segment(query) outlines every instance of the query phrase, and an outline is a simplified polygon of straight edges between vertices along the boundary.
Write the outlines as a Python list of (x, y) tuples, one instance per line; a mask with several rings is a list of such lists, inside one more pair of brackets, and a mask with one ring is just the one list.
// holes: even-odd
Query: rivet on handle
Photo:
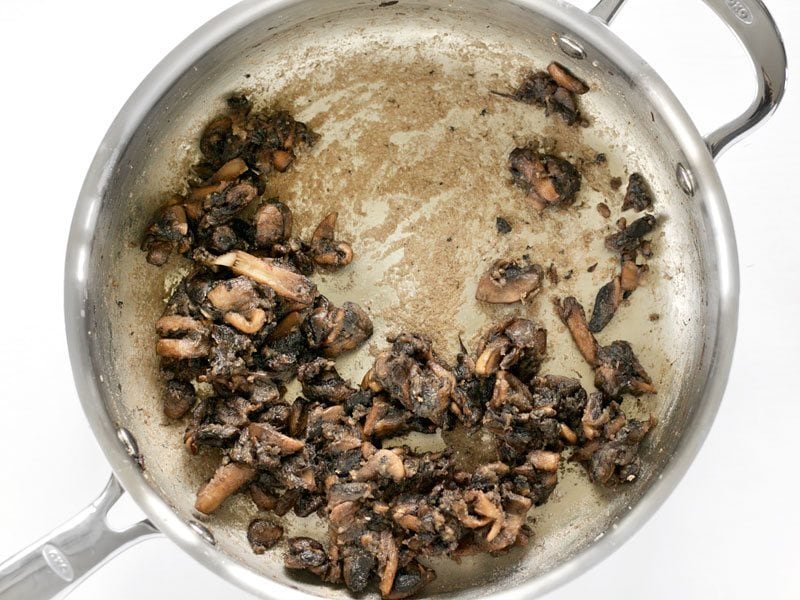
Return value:
[(212, 545), (216, 545), (216, 541), (214, 536), (211, 532), (206, 526), (195, 520), (190, 520), (186, 522), (190, 528), (198, 534), (201, 538), (207, 542)]
[(586, 58), (586, 52), (582, 45), (566, 35), (563, 35), (556, 37), (556, 42), (563, 53), (577, 60), (582, 60)]
[(678, 163), (676, 169), (676, 177), (679, 185), (684, 192), (692, 198), (696, 192), (694, 176), (682, 163)]

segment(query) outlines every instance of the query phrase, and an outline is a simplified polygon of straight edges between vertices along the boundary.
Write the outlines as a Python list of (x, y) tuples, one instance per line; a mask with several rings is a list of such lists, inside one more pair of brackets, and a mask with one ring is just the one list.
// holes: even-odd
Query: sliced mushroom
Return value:
[(625, 227), (619, 232), (608, 236), (605, 241), (605, 245), (609, 250), (626, 254), (630, 254), (636, 252), (643, 242), (643, 238), (654, 230), (656, 223), (656, 218), (652, 215), (648, 214), (636, 220)]
[[(239, 277), (218, 283), (208, 292), (206, 297), (209, 303), (223, 315), (223, 321), (244, 333), (250, 335), (257, 333), (273, 316), (271, 310), (274, 305), (274, 301), (269, 295), (272, 291), (261, 288), (250, 279), (243, 277)], [(270, 309), (269, 313), (264, 309)]]
[(257, 472), (252, 466), (231, 462), (219, 467), (209, 482), (199, 489), (194, 508), (201, 513), (208, 515), (216, 511), (224, 501), (252, 479)]
[(425, 567), (415, 560), (402, 567), (397, 571), (391, 591), (388, 595), (385, 596), (386, 600), (401, 600), (417, 594), (422, 591), (423, 588), (436, 579), (436, 575), (433, 570)]
[(199, 222), (200, 230), (207, 229), (230, 222), (256, 198), (258, 192), (255, 186), (246, 182), (223, 184), (220, 190), (210, 193), (202, 203), (203, 215)]
[(517, 261), (502, 259), (495, 262), (492, 266), (479, 280), (475, 296), (477, 300), (491, 303), (508, 304), (521, 301), (540, 290), (544, 277), (544, 271), (540, 265), (531, 263), (525, 259)]
[(190, 317), (171, 315), (160, 318), (156, 325), (156, 332), (161, 337), (156, 344), (156, 351), (161, 357), (176, 359), (189, 359), (206, 357), (210, 353), (209, 331), (203, 323)]
[(183, 254), (190, 250), (193, 240), (187, 219), (186, 212), (182, 206), (176, 204), (165, 208), (160, 211), (148, 229), (141, 248), (148, 252), (146, 261), (156, 266), (163, 266), (173, 251)]
[(273, 427), (264, 423), (251, 423), (247, 428), (250, 438), (269, 448), (274, 448), (280, 455), (289, 455), (298, 452), (304, 448), (303, 441), (292, 438), (281, 433)]
[(212, 176), (210, 180), (211, 184), (229, 181), (234, 181), (241, 175), (247, 171), (248, 167), (244, 160), (240, 158), (235, 158), (222, 165)]
[(163, 409), (166, 416), (171, 419), (179, 419), (186, 415), (192, 408), (196, 400), (194, 388), (188, 383), (174, 380), (169, 380), (165, 386), (163, 396)]
[(599, 290), (595, 300), (595, 304), (591, 319), (588, 325), (589, 330), (593, 333), (597, 333), (603, 330), (612, 319), (623, 298), (623, 290), (620, 276), (613, 279)]
[(356, 348), (372, 336), (373, 330), (373, 325), (367, 313), (357, 304), (346, 301), (342, 307), (335, 307), (326, 301), (321, 303), (312, 313), (307, 320), (307, 328), (310, 345), (315, 348), (320, 348), (324, 356), (328, 358), (333, 358), (352, 350)]
[(320, 223), (313, 234), (311, 241), (311, 245), (313, 252), (313, 259), (315, 263), (326, 268), (335, 269), (341, 268), (347, 265), (352, 261), (353, 255), (352, 247), (346, 242), (335, 242), (335, 227), (338, 215), (338, 212), (332, 212), (325, 217)]
[(378, 560), (378, 571), (380, 575), (379, 588), (382, 597), (386, 598), (390, 593), (393, 586), (399, 563), (399, 552), (395, 541), (390, 532), (385, 530), (381, 532), (377, 556)]
[(304, 537), (296, 537), (287, 539), (288, 547), (288, 551), (284, 557), (284, 563), (287, 568), (292, 569), (307, 570), (321, 577), (325, 577), (327, 573), (330, 563), (328, 556), (323, 547), (320, 543), (310, 538)]
[(393, 450), (381, 449), (374, 453), (359, 470), (353, 473), (353, 479), (356, 481), (369, 481), (381, 477), (388, 477), (397, 482), (402, 481), (405, 476), (405, 470), (402, 459)]
[(624, 341), (616, 341), (608, 346), (599, 348), (597, 355), (598, 362), (595, 374), (595, 385), (611, 398), (617, 398), (624, 393), (630, 393), (638, 396), (646, 393), (653, 394), (657, 391), (653, 384), (651, 379), (636, 357), (630, 344)]
[(557, 62), (553, 62), (548, 65), (547, 71), (554, 81), (561, 87), (572, 93), (580, 95), (588, 92), (589, 88), (586, 84), (577, 78), (568, 70)]
[(509, 167), (515, 184), (525, 190), (539, 211), (550, 205), (567, 206), (573, 203), (581, 185), (581, 176), (578, 170), (567, 160), (551, 155), (540, 153), (531, 148), (515, 148), (509, 156)]
[(260, 284), (268, 286), (278, 295), (303, 305), (311, 305), (316, 294), (316, 286), (306, 277), (289, 269), (273, 259), (256, 257), (243, 251), (235, 251), (215, 258), (214, 265), (229, 267), (234, 273), (245, 276)]
[(622, 206), (623, 211), (632, 209), (638, 212), (648, 209), (653, 205), (653, 197), (648, 185), (641, 174), (633, 172), (630, 176), (627, 189)]
[(566, 297), (561, 304), (557, 304), (557, 311), (561, 319), (567, 326), (579, 350), (587, 362), (593, 367), (597, 365), (597, 360), (598, 345), (587, 324), (584, 309), (574, 297)]
[(293, 218), (290, 209), (284, 204), (276, 199), (272, 199), (266, 203), (261, 205), (256, 212), (254, 219), (255, 227), (255, 242), (258, 247), (263, 248), (282, 243), (291, 237)]
[(248, 528), (247, 537), (250, 544), (255, 554), (262, 554), (277, 544), (283, 536), (284, 531), (281, 526), (272, 524), (271, 522), (261, 519), (256, 519), (251, 522)]
[(493, 328), (482, 338), (477, 347), (477, 359), (475, 363), (475, 374), (481, 377), (487, 377), (500, 369), (513, 371), (521, 377), (527, 380), (533, 377), (537, 372), (546, 352), (547, 334), (545, 329), (537, 327), (532, 321), (525, 319), (512, 319)]

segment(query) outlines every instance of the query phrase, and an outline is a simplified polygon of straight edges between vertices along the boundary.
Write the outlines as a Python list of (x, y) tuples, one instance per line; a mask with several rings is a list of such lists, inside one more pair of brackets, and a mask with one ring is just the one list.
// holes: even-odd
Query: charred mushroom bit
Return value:
[[(378, 348), (359, 384), (348, 380), (337, 369), (338, 357), (360, 349), (374, 334), (369, 312), (354, 302), (333, 303), (321, 293), (312, 277), (317, 270), (339, 271), (355, 260), (354, 245), (336, 238), (337, 212), (317, 214), (310, 239), (300, 240), (290, 205), (266, 195), (267, 179), (284, 176), (319, 137), (287, 112), (256, 112), (247, 98), (238, 94), (228, 99), (226, 112), (208, 123), (199, 141), (202, 158), (195, 166), (185, 194), (172, 197), (154, 217), (141, 243), (147, 262), (161, 268), (176, 254), (188, 259), (155, 327), (155, 350), (160, 360), (164, 416), (171, 422), (185, 418), (184, 446), (189, 454), (215, 458), (216, 471), (197, 492), (195, 510), (209, 517), (235, 494), (244, 494), (259, 513), (243, 534), (257, 555), (279, 546), (287, 569), (309, 572), (326, 583), (342, 584), (357, 595), (371, 588), (390, 600), (418, 595), (437, 575), (425, 559), (485, 553), (499, 555), (532, 539), (530, 510), (549, 501), (568, 459), (584, 466), (592, 483), (612, 486), (631, 483), (643, 472), (639, 451), (655, 421), (630, 418), (621, 409), (625, 396), (657, 393), (652, 380), (626, 340), (602, 346), (594, 336), (609, 323), (624, 299), (638, 287), (652, 248), (645, 238), (655, 229), (656, 217), (647, 214), (605, 238), (606, 247), (620, 257), (620, 272), (598, 292), (590, 322), (574, 296), (557, 302), (557, 312), (595, 376), (595, 391), (585, 389), (580, 380), (547, 372), (548, 331), (520, 313), (485, 328), (470, 351), (463, 343), (453, 362), (437, 353), (429, 336), (405, 331), (387, 337), (388, 347)], [(519, 147), (508, 158), (514, 182), (525, 191), (536, 209), (571, 206), (581, 186), (581, 172), (567, 159)], [(546, 270), (525, 256), (496, 260), (477, 282), (476, 300), (492, 304), (522, 303), (542, 289)], [(580, 119), (574, 96), (590, 89), (562, 66), (552, 62), (547, 71), (529, 75), (513, 98), (542, 106), (572, 124)], [(448, 432), (457, 428), (487, 436), (489, 457), (465, 467), (452, 448), (428, 453), (401, 444), (400, 435)], [(276, 519), (291, 512), (299, 518), (317, 515), (328, 523), (325, 538), (297, 537), (290, 524)], [(632, 175), (622, 210), (651, 208), (652, 198), (639, 174)], [(511, 239), (516, 233), (504, 217), (496, 217), (495, 230)], [(549, 288), (563, 283), (554, 263), (549, 262)], [(603, 202), (597, 209), (607, 219), (611, 210)], [(286, 387), (294, 381), (300, 391), (290, 395)]]
[(543, 107), (547, 115), (556, 114), (568, 125), (573, 125), (581, 122), (581, 116), (577, 103), (576, 95), (582, 95), (589, 91), (589, 87), (558, 63), (554, 62), (548, 66), (547, 71), (532, 72), (527, 75), (513, 94), (499, 94), (527, 104)]
[(543, 210), (550, 205), (564, 207), (572, 204), (581, 186), (581, 176), (578, 170), (567, 160), (551, 155), (540, 153), (532, 148), (516, 148), (511, 153), (509, 159), (509, 166), (514, 183), (526, 192), (534, 207), (538, 210)]

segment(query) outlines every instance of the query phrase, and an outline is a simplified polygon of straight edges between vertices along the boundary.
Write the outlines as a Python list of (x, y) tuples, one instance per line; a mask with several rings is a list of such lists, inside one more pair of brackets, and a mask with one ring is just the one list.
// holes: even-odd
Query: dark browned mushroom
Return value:
[(255, 186), (246, 182), (237, 183), (233, 182), (220, 184), (222, 188), (207, 195), (202, 205), (203, 215), (199, 221), (200, 230), (207, 229), (230, 222), (256, 198), (258, 192)]
[(622, 206), (623, 211), (632, 209), (638, 212), (648, 209), (653, 205), (653, 198), (648, 185), (640, 173), (634, 173), (630, 175), (627, 189)]
[(626, 254), (630, 254), (636, 252), (643, 242), (643, 238), (654, 230), (656, 223), (656, 218), (652, 215), (648, 214), (636, 220), (625, 227), (619, 232), (608, 236), (605, 241), (606, 247), (612, 251)]
[(617, 276), (608, 283), (601, 287), (596, 297), (591, 319), (588, 325), (589, 330), (593, 333), (597, 333), (603, 330), (612, 319), (623, 299), (623, 289), (620, 276)]
[(611, 398), (616, 398), (625, 393), (630, 393), (638, 396), (647, 393), (654, 394), (656, 390), (649, 376), (636, 357), (629, 343), (624, 341), (615, 341), (608, 346), (598, 348), (597, 356), (597, 365), (595, 379), (596, 386), (603, 391)]
[(246, 334), (254, 334), (261, 330), (266, 323), (273, 318), (274, 296), (269, 288), (263, 288), (247, 277), (237, 277), (219, 283), (209, 290), (206, 297), (211, 306), (222, 314), (223, 321)]
[(523, 300), (539, 291), (544, 280), (544, 271), (541, 266), (524, 259), (516, 260), (501, 259), (495, 262), (492, 266), (479, 280), (476, 291), (476, 299), (484, 302), (506, 304), (518, 302)]
[(567, 206), (573, 203), (581, 186), (581, 176), (578, 170), (567, 160), (551, 155), (541, 153), (531, 148), (516, 148), (511, 153), (509, 159), (509, 167), (515, 184), (525, 190), (534, 205), (538, 210), (542, 210), (549, 205)]
[(323, 578), (327, 573), (330, 563), (328, 556), (323, 547), (320, 543), (310, 538), (304, 537), (295, 537), (287, 539), (288, 547), (288, 551), (284, 557), (284, 563), (286, 567), (290, 569), (307, 570)]
[(174, 380), (170, 380), (165, 385), (163, 396), (163, 409), (166, 416), (171, 419), (178, 419), (183, 417), (190, 411), (195, 402), (195, 392), (193, 387), (188, 383)]
[(352, 261), (353, 255), (352, 247), (349, 243), (335, 240), (335, 229), (338, 213), (333, 211), (323, 219), (315, 230), (311, 240), (311, 245), (313, 252), (313, 259), (316, 264), (331, 269), (338, 269), (347, 265)]
[(319, 305), (308, 318), (306, 327), (311, 347), (321, 349), (324, 356), (331, 359), (354, 349), (370, 338), (373, 332), (373, 325), (367, 313), (359, 306), (351, 302), (345, 302), (342, 307), (336, 307), (325, 301), (318, 301)]
[(277, 544), (283, 536), (284, 531), (282, 527), (262, 519), (256, 519), (251, 522), (248, 528), (247, 537), (250, 544), (255, 554), (262, 554)]
[(474, 368), (475, 374), (481, 377), (486, 377), (495, 373), (500, 369), (511, 370), (527, 381), (536, 374), (545, 355), (547, 343), (547, 334), (545, 329), (536, 326), (532, 321), (525, 319), (512, 319), (492, 328), (481, 339), (477, 347), (477, 357)]
[(147, 252), (147, 261), (156, 266), (164, 265), (172, 252), (185, 253), (190, 250), (193, 240), (184, 208), (178, 204), (162, 208), (148, 229), (141, 248)]
[(209, 330), (202, 322), (189, 317), (177, 315), (169, 315), (161, 318), (156, 324), (156, 331), (160, 338), (156, 344), (156, 351), (161, 357), (176, 359), (191, 359), (205, 357), (209, 354), (211, 348), (209, 341)]
[(257, 247), (264, 248), (287, 241), (291, 236), (293, 220), (291, 211), (286, 205), (276, 199), (271, 199), (259, 207), (254, 216), (255, 232), (255, 240)]

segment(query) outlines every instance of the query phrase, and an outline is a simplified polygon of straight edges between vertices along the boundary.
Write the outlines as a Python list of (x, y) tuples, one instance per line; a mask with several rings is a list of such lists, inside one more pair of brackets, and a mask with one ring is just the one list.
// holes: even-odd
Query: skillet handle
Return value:
[[(719, 16), (734, 33), (747, 51), (755, 67), (758, 88), (755, 99), (742, 115), (706, 136), (706, 143), (713, 158), (717, 158), (722, 152), (741, 139), (773, 113), (784, 96), (787, 74), (787, 57), (782, 37), (770, 13), (761, 0), (703, 0)], [(614, 18), (626, 0), (600, 0), (589, 13), (607, 24)]]
[(156, 528), (146, 519), (122, 531), (114, 531), (108, 527), (106, 520), (109, 511), (124, 492), (113, 474), (101, 495), (89, 506), (63, 525), (29, 547), (0, 564), (0, 597), (4, 600), (39, 600), (62, 597), (71, 591), (100, 566), (127, 548), (143, 540), (160, 534)]

